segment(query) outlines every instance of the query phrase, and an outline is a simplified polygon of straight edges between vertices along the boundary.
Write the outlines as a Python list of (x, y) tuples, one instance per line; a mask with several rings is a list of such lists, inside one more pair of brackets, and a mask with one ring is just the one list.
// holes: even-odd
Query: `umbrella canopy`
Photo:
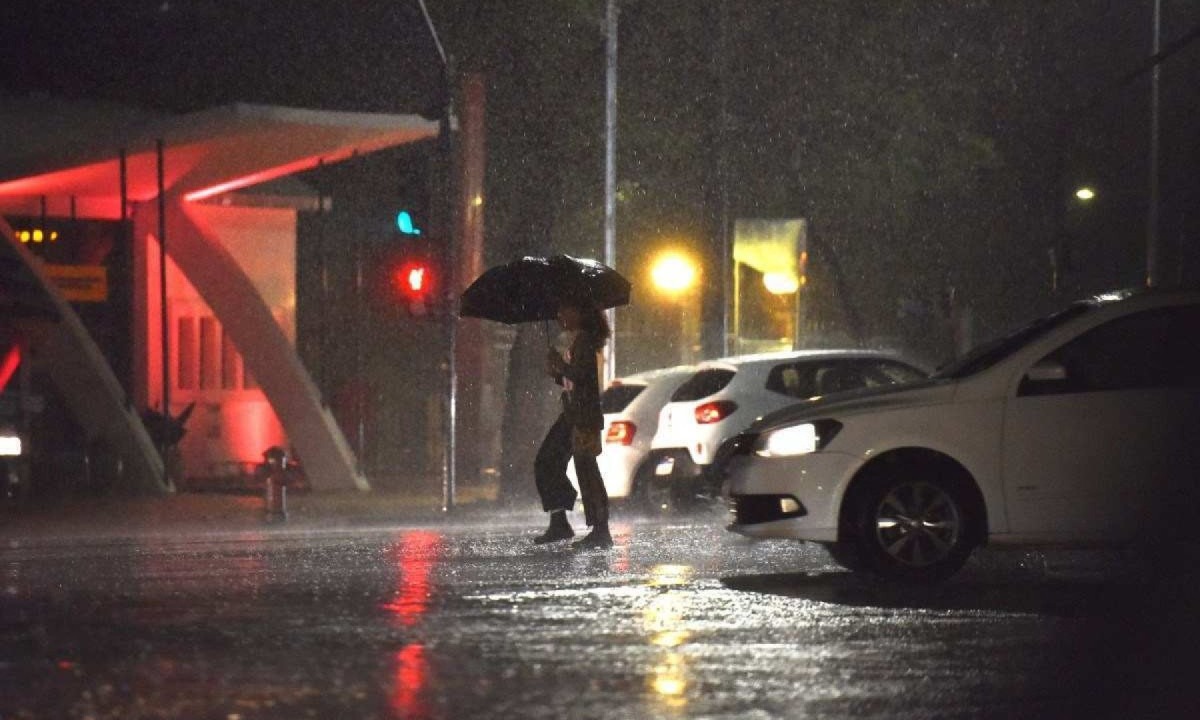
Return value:
[(487, 270), (468, 287), (461, 297), (460, 316), (482, 318), (510, 324), (555, 319), (560, 302), (566, 300), (592, 304), (603, 309), (629, 304), (631, 284), (615, 270), (594, 260), (576, 258), (566, 255), (556, 255), (549, 257), (524, 257)]

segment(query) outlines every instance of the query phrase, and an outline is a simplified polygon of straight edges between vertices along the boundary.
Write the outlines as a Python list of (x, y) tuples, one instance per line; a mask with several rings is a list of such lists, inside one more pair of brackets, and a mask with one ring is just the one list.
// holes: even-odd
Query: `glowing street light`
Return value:
[(693, 262), (684, 255), (669, 251), (658, 258), (651, 269), (651, 277), (654, 284), (659, 290), (671, 294), (679, 294), (687, 290), (694, 284), (697, 274), (697, 270)]
[(1079, 187), (1075, 192), (1075, 197), (1079, 200), (1085, 202), (1091, 201), (1096, 197), (1096, 193), (1094, 189), (1088, 186)]

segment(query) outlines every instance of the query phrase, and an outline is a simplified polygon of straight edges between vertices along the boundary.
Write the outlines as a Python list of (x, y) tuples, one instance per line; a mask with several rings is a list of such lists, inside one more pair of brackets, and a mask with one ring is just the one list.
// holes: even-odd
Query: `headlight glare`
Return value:
[(756, 449), (758, 455), (764, 457), (791, 457), (816, 452), (825, 447), (842, 426), (834, 420), (823, 420), (778, 428), (767, 432), (760, 436)]
[(0, 457), (17, 457), (22, 455), (23, 449), (22, 439), (19, 435), (5, 434), (0, 434)]

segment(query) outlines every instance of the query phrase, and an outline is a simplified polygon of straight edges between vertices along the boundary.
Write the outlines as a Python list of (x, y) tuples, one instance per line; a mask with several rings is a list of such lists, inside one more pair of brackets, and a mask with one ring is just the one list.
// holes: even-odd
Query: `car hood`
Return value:
[(811, 399), (777, 410), (759, 418), (746, 431), (755, 434), (774, 427), (790, 425), (809, 420), (850, 415), (902, 407), (912, 407), (946, 402), (953, 397), (957, 382), (947, 380), (930, 380), (918, 383), (862, 389), (840, 393), (836, 395)]

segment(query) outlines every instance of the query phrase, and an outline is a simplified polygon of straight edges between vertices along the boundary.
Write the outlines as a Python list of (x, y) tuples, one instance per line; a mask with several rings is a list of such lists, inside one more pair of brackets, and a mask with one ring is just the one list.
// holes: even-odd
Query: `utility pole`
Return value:
[[(1149, 204), (1147, 214), (1147, 234), (1145, 283), (1147, 287), (1154, 287), (1160, 283), (1159, 255), (1159, 212), (1160, 178), (1159, 165), (1160, 143), (1160, 88), (1161, 62), (1155, 62), (1152, 69), (1150, 99), (1149, 188)], [(1161, 51), (1161, 0), (1154, 0), (1152, 36), (1152, 56), (1157, 58)]]
[[(444, 301), (447, 308), (453, 307), (457, 300), (455, 292), (457, 285), (455, 264), (458, 257), (456, 238), (457, 226), (454, 216), (456, 201), (453, 178), (454, 174), (452, 127), (454, 84), (452, 63), (442, 44), (424, 0), (417, 0), (443, 67), (442, 100), (438, 134), (439, 180), (431, 203), (439, 211), (434, 213), (436, 230), (441, 237), (444, 274)], [(443, 410), (443, 429), (446, 442), (443, 455), (443, 513), (452, 511), (455, 504), (457, 477), (457, 420), (458, 398), (457, 358), (458, 350), (457, 321), (452, 312), (446, 312), (447, 353), (446, 364), (447, 385)]]
[[(617, 111), (618, 0), (607, 0), (606, 13), (606, 47), (605, 188), (604, 253), (604, 263), (610, 267), (616, 268), (616, 147)], [(615, 376), (616, 322), (615, 309), (608, 309), (607, 316), (610, 331), (606, 349), (607, 361), (604, 365), (603, 377), (605, 386), (609, 385)]]

